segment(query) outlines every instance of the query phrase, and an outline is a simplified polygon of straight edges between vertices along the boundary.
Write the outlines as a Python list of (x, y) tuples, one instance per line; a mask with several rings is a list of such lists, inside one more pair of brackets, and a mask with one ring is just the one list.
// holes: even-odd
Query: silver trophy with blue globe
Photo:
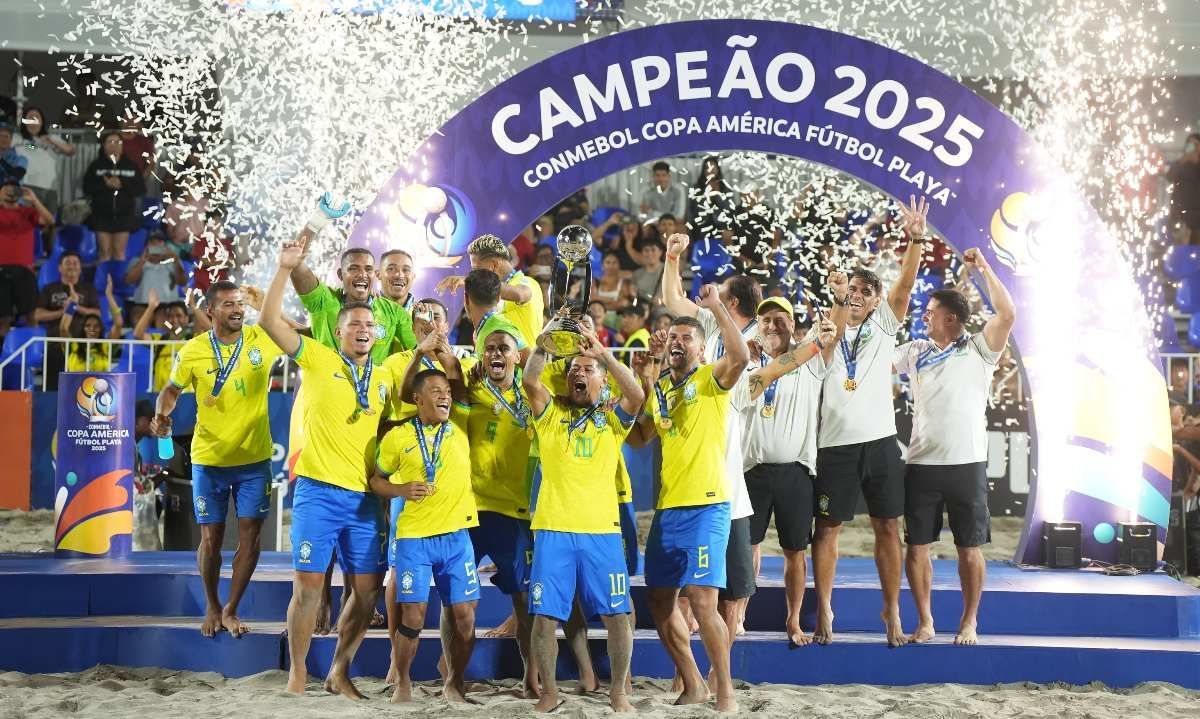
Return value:
[[(556, 357), (571, 357), (581, 353), (584, 345), (584, 339), (580, 331), (580, 320), (589, 303), (592, 277), (591, 253), (593, 242), (591, 231), (581, 225), (570, 225), (559, 231), (556, 240), (557, 256), (549, 292), (549, 304), (552, 308), (560, 301), (560, 306), (537, 340), (538, 346)], [(569, 299), (574, 270), (577, 266), (582, 267), (581, 286), (578, 300)]]

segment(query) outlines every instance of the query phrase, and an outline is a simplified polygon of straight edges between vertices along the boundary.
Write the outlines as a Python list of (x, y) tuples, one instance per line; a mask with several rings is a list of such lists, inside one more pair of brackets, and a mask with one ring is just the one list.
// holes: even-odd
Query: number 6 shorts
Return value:
[(726, 558), (730, 528), (730, 506), (727, 501), (715, 504), (661, 509), (656, 511), (648, 537), (645, 558), (645, 581), (647, 587), (711, 586), (722, 589), (726, 587)]

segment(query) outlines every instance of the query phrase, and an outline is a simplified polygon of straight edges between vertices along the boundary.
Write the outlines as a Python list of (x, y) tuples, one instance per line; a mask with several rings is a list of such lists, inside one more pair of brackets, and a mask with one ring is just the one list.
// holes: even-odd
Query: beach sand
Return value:
[[(308, 694), (301, 699), (282, 692), (287, 674), (276, 670), (238, 679), (226, 679), (218, 674), (99, 666), (80, 673), (44, 675), (0, 673), (0, 717), (127, 717), (131, 716), (242, 719), (281, 716), (297, 719), (337, 716), (466, 717), (512, 717), (532, 715), (532, 701), (513, 697), (514, 681), (491, 683), (468, 696), (480, 705), (462, 706), (441, 701), (436, 685), (425, 683), (416, 688), (417, 701), (408, 705), (391, 705), (387, 700), (391, 693), (380, 679), (361, 679), (356, 682), (369, 701), (357, 703), (321, 692), (318, 684), (310, 683)], [(1130, 690), (1110, 690), (1096, 684), (1080, 687), (1015, 684), (984, 687), (957, 685), (926, 685), (887, 688), (863, 685), (830, 686), (752, 685), (738, 684), (739, 716), (796, 717), (911, 717), (915, 718), (1022, 717), (1154, 717), (1158, 719), (1194, 717), (1200, 708), (1200, 693), (1161, 683), (1149, 683)], [(709, 706), (673, 707), (669, 680), (636, 679), (632, 700), (640, 716), (670, 718), (717, 716)], [(604, 694), (581, 696), (568, 694), (554, 716), (574, 718), (612, 716)], [(570, 692), (575, 684), (564, 681), (562, 691)]]

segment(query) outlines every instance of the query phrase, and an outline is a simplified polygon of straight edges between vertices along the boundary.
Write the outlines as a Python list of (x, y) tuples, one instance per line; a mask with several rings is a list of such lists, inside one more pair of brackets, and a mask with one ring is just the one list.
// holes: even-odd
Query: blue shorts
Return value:
[[(394, 497), (389, 500), (389, 506), (387, 532), (387, 537), (394, 538), (396, 533), (397, 520), (403, 510), (405, 499), (402, 497)], [(388, 566), (394, 566), (395, 552), (395, 541), (387, 541), (387, 562)]]
[(529, 613), (566, 621), (571, 613), (573, 602), (577, 594), (585, 616), (625, 614), (630, 612), (627, 575), (620, 534), (591, 534), (538, 530), (534, 532), (535, 547), (529, 596)]
[(474, 552), (469, 534), (464, 528), (453, 532), (420, 538), (397, 538), (393, 540), (394, 556), (392, 564), (396, 572), (396, 603), (424, 603), (428, 601), (430, 581), (434, 581), (443, 605), (449, 605), (478, 600), (480, 595)]
[(533, 550), (533, 539), (529, 520), (515, 518), (492, 511), (479, 511), (479, 526), (469, 529), (476, 565), (485, 554), (496, 566), (496, 572), (491, 582), (506, 595), (527, 592), (529, 587)]
[(729, 502), (716, 504), (656, 510), (648, 537), (645, 560), (645, 582), (648, 587), (710, 586), (724, 589), (726, 585), (726, 556), (731, 521)]
[(218, 467), (192, 464), (192, 488), (194, 513), (198, 524), (225, 523), (230, 497), (233, 493), (237, 518), (264, 519), (269, 515), (271, 500), (271, 468), (270, 460), (232, 467)]
[(292, 544), (293, 564), (296, 571), (325, 573), (335, 549), (343, 571), (349, 574), (382, 574), (386, 569), (383, 552), (386, 539), (386, 523), (381, 513), (378, 498), (373, 494), (353, 491), (301, 476), (296, 479), (290, 533)]
[(636, 514), (633, 501), (618, 504), (621, 527), (621, 533), (628, 576), (639, 575), (639, 559), (637, 525)]

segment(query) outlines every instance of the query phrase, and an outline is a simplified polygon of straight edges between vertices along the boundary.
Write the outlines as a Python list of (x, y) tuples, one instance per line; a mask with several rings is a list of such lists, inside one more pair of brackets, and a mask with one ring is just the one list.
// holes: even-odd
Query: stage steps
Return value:
[[(1112, 687), (1128, 687), (1144, 681), (1165, 681), (1200, 690), (1200, 640), (1093, 637), (1053, 637), (984, 635), (977, 647), (954, 647), (951, 634), (940, 634), (932, 643), (889, 650), (881, 633), (841, 632), (832, 645), (790, 648), (783, 632), (748, 632), (735, 645), (731, 658), (734, 677), (752, 683), (904, 685), (947, 682), (973, 684), (1024, 682), (1085, 684), (1096, 680)], [(97, 664), (152, 666), (195, 671), (216, 671), (228, 676), (242, 676), (287, 667), (286, 634), (283, 623), (261, 622), (239, 640), (224, 634), (208, 640), (198, 632), (199, 618), (119, 617), (0, 619), (0, 670), (43, 672), (80, 671)], [(467, 673), (470, 679), (518, 677), (520, 665), (514, 640), (479, 638)], [(637, 675), (668, 679), (673, 672), (668, 658), (652, 630), (637, 630), (633, 669)], [(383, 677), (388, 667), (389, 643), (384, 630), (370, 630), (355, 660), (352, 674)], [(436, 630), (424, 631), (413, 673), (417, 680), (435, 679), (440, 647)], [(314, 637), (307, 666), (314, 677), (324, 676), (333, 655), (335, 637)], [(603, 630), (591, 632), (593, 659), (602, 678), (608, 673)], [(577, 674), (564, 644), (560, 647), (559, 676), (567, 680)], [(692, 640), (702, 671), (708, 670), (699, 639)]]
[[(979, 625), (992, 634), (1044, 636), (1102, 636), (1158, 638), (1200, 638), (1200, 591), (1162, 575), (1106, 576), (1094, 570), (1023, 569), (996, 562), (989, 563)], [(138, 615), (162, 617), (202, 616), (205, 596), (191, 554), (172, 552), (137, 553), (129, 561), (61, 560), (36, 555), (0, 555), (0, 584), (21, 587), (20, 592), (0, 592), (0, 619), (23, 617), (72, 617)], [(835, 632), (879, 632), (880, 591), (872, 559), (846, 558), (840, 561), (834, 594)], [(291, 561), (289, 553), (266, 552), (238, 612), (247, 621), (283, 621), (291, 592)], [(752, 631), (780, 631), (786, 611), (781, 557), (765, 557), (758, 591), (749, 606), (745, 627)], [(933, 584), (935, 627), (939, 633), (954, 633), (962, 608), (955, 562), (935, 560)], [(477, 617), (479, 626), (497, 626), (511, 611), (510, 601), (490, 584), (490, 576), (484, 572)], [(642, 578), (634, 577), (631, 586), (641, 628), (652, 629)], [(814, 624), (816, 603), (810, 574), (801, 625), (810, 630)], [(906, 587), (902, 593), (902, 616), (906, 626), (915, 626), (916, 612)], [(440, 607), (433, 592), (426, 627), (435, 627)], [(228, 566), (233, 554), (226, 551), (222, 595), (228, 592)]]

